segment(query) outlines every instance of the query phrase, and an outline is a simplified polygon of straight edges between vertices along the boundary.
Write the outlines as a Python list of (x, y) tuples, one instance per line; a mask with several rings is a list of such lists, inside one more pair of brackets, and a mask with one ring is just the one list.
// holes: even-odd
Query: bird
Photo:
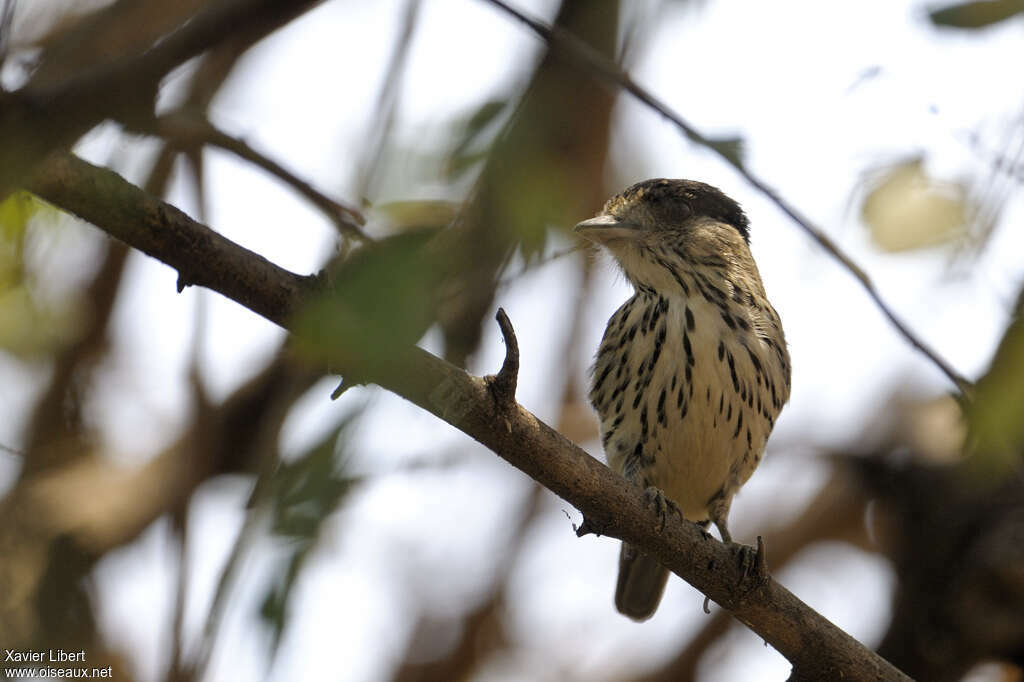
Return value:
[[(575, 225), (577, 234), (609, 251), (635, 292), (609, 319), (591, 370), (589, 400), (599, 416), (601, 441), (609, 465), (640, 490), (662, 515), (668, 508), (705, 528), (713, 522), (725, 543), (732, 543), (727, 520), (733, 497), (761, 461), (768, 437), (790, 392), (791, 365), (781, 320), (767, 297), (749, 246), (749, 221), (739, 204), (715, 187), (695, 180), (654, 178), (633, 185), (608, 200), (597, 216)], [(669, 574), (656, 559), (623, 542), (614, 602), (619, 613), (642, 622), (655, 614)]]

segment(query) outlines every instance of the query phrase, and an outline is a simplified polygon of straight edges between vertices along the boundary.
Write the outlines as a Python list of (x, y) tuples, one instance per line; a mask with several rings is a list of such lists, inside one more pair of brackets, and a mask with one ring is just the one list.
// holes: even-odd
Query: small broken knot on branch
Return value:
[(502, 366), (497, 375), (485, 377), (488, 386), (499, 408), (503, 410), (511, 408), (515, 403), (519, 366), (519, 351), (518, 342), (512, 325), (503, 308), (498, 308), (496, 318), (506, 346), (506, 353)]
[(188, 278), (187, 278), (183, 272), (179, 271), (178, 276), (176, 283), (176, 290), (179, 294), (183, 292), (186, 287), (192, 286), (193, 282)]
[(573, 527), (577, 537), (583, 537), (589, 534), (593, 534), (600, 537), (603, 533), (603, 526), (599, 526), (586, 517), (584, 517), (583, 521), (577, 528), (574, 523)]
[(344, 378), (342, 379), (331, 393), (330, 398), (332, 401), (336, 400), (351, 387), (351, 384), (346, 382)]

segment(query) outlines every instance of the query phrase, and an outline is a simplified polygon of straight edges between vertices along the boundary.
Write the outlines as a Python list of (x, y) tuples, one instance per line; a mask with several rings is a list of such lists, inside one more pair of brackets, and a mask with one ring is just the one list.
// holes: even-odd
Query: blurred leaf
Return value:
[(39, 300), (31, 272), (26, 272), (25, 245), (30, 223), (35, 225), (34, 230), (52, 227), (51, 223), (41, 220), (58, 216), (58, 210), (27, 192), (19, 190), (0, 202), (0, 348), (23, 357), (38, 357), (48, 355), (75, 339), (82, 328), (88, 309), (75, 299), (53, 303), (46, 303)]
[(24, 262), (23, 258), (24, 244), (28, 223), (45, 205), (28, 192), (21, 191), (13, 193), (0, 202), (0, 291), (21, 282), (24, 274), (23, 269)]
[(276, 655), (281, 639), (288, 624), (288, 604), (291, 594), (308, 554), (304, 551), (291, 554), (286, 571), (281, 575), (270, 585), (260, 606), (259, 615), (263, 623), (269, 627), (272, 640), (268, 652), (268, 660), (272, 661)]
[(287, 624), (287, 609), (291, 594), (307, 558), (318, 538), (323, 523), (339, 506), (356, 484), (356, 480), (345, 473), (341, 464), (345, 459), (344, 447), (348, 440), (349, 430), (361, 412), (347, 417), (319, 443), (290, 463), (282, 463), (271, 480), (271, 532), (289, 541), (287, 564), (270, 586), (260, 606), (260, 618), (270, 628), (272, 641), (268, 657), (273, 660)]
[(435, 234), (435, 230), (419, 230), (391, 237), (361, 248), (329, 275), (330, 288), (302, 310), (294, 327), (297, 347), (315, 360), (325, 362), (348, 372), (358, 372), (361, 367), (386, 365), (393, 355), (418, 341), (433, 322), (435, 315), (435, 292), (438, 273), (423, 245)]
[(449, 180), (455, 181), (460, 179), (470, 171), (484, 162), (488, 157), (490, 153), (490, 149), (483, 149), (475, 152), (468, 152), (457, 155), (452, 155), (447, 161), (445, 168), (445, 172)]
[(579, 195), (574, 186), (577, 182), (570, 169), (537, 155), (532, 161), (522, 160), (519, 164), (520, 168), (527, 169), (522, 176), (514, 179), (514, 187), (504, 187), (497, 183), (490, 197), (492, 210), (501, 215), (504, 223), (517, 235), (523, 258), (529, 263), (543, 255), (550, 227), (569, 225), (576, 217), (570, 217), (571, 205), (566, 201), (566, 197)]
[(500, 114), (510, 105), (508, 99), (492, 99), (481, 104), (463, 124), (463, 131), (454, 148), (455, 154), (464, 151), (471, 145), (478, 140), (484, 130), (497, 119)]
[(498, 131), (497, 127), (489, 140), (481, 142), (484, 132), (508, 107), (509, 103), (508, 99), (494, 99), (482, 103), (465, 122), (461, 124), (461, 129), (455, 136), (455, 142), (447, 163), (447, 172), (450, 179), (457, 179), (487, 158), (494, 138)]
[(979, 464), (986, 472), (1000, 474), (1020, 468), (1022, 454), (1024, 450), (1024, 308), (1021, 304), (998, 347), (988, 371), (978, 382), (973, 403), (968, 411), (972, 449)]
[(0, 229), (5, 240), (23, 237), (28, 221), (46, 205), (26, 191), (19, 191), (13, 193), (0, 202)]
[(967, 29), (977, 29), (987, 27), (1006, 20), (1016, 15), (1024, 12), (1024, 0), (982, 0), (971, 2), (967, 2), (949, 6), (929, 12), (929, 17), (933, 24), (940, 26)]
[(272, 530), (275, 534), (300, 543), (312, 543), (316, 538), (321, 523), (336, 507), (353, 485), (353, 481), (340, 473), (336, 460), (335, 445), (345, 438), (342, 433), (348, 423), (348, 420), (310, 451), (294, 462), (283, 464), (273, 478), (273, 505)]
[(721, 154), (731, 163), (738, 168), (743, 167), (743, 157), (745, 154), (745, 142), (743, 138), (738, 136), (733, 137), (713, 138), (708, 140), (709, 145)]
[(882, 66), (878, 65), (872, 65), (861, 71), (856, 78), (847, 89), (846, 92), (848, 94), (868, 82), (878, 77), (882, 72)]
[(937, 181), (926, 174), (921, 159), (916, 158), (884, 171), (874, 183), (862, 205), (862, 215), (877, 246), (890, 253), (925, 248), (950, 242), (964, 237), (968, 220), (968, 207), (965, 188), (958, 184)]
[(440, 229), (452, 223), (457, 216), (462, 204), (456, 202), (441, 200), (412, 200), (391, 202), (375, 206), (374, 211), (384, 216), (392, 233), (405, 232), (426, 228)]
[(0, 348), (22, 357), (40, 357), (50, 355), (77, 338), (84, 325), (88, 310), (81, 302), (72, 301), (60, 306), (44, 306), (39, 303), (25, 283), (5, 290), (0, 289)]

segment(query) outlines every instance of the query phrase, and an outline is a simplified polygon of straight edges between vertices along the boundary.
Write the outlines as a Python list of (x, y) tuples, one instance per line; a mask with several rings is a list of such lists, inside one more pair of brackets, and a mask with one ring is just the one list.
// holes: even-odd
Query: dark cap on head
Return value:
[[(671, 223), (673, 214), (679, 214), (681, 208), (684, 214), (679, 216), (682, 220), (690, 216), (706, 216), (733, 226), (749, 244), (749, 224), (746, 216), (738, 203), (713, 186), (694, 180), (655, 178), (634, 184), (607, 202), (604, 209), (606, 213), (615, 214), (624, 207), (639, 202), (647, 203), (655, 213), (662, 213)], [(680, 207), (680, 203), (684, 204), (688, 209)]]

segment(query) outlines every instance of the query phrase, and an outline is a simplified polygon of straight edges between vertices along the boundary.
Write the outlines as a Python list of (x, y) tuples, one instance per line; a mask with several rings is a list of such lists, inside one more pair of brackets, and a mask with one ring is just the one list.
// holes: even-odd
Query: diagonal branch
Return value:
[(219, 129), (205, 117), (183, 111), (157, 116), (151, 130), (142, 130), (161, 136), (177, 144), (210, 145), (232, 153), (273, 175), (302, 195), (328, 217), (343, 234), (363, 242), (373, 240), (360, 228), (366, 221), (359, 211), (327, 196), (277, 162), (254, 149), (243, 139), (231, 136)]
[[(744, 572), (742, 550), (712, 540), (695, 525), (672, 515), (662, 520), (630, 484), (511, 399), (496, 400), (493, 384), (470, 374), (417, 347), (409, 346), (371, 368), (360, 368), (367, 378), (452, 424), (579, 509), (590, 527), (638, 546), (728, 610), (791, 661), (800, 679), (841, 679), (907, 680), (906, 676), (823, 617), (765, 574), (752, 577)], [(28, 188), (50, 202), (93, 223), (110, 234), (188, 274), (188, 281), (210, 287), (284, 327), (315, 290), (308, 279), (294, 274), (233, 243), (113, 174), (70, 156), (51, 158)], [(516, 347), (511, 324), (502, 324), (508, 356), (501, 382), (510, 385)]]
[(972, 384), (904, 323), (883, 299), (870, 277), (819, 228), (761, 179), (736, 160), (727, 149), (704, 135), (664, 103), (634, 81), (626, 71), (571, 34), (530, 17), (501, 0), (486, 0), (527, 26), (547, 42), (550, 48), (609, 85), (625, 90), (671, 122), (691, 140), (713, 151), (734, 167), (745, 180), (773, 203), (843, 267), (855, 277), (883, 314), (907, 342), (927, 357), (957, 388), (965, 399), (971, 396)]
[(303, 11), (322, 0), (219, 0), (208, 3), (140, 54), (121, 56), (98, 65), (85, 68), (64, 78), (37, 82), (33, 80), (18, 90), (9, 93), (0, 91), (0, 138), (10, 142), (0, 146), (0, 199), (6, 196), (49, 154), (66, 147), (95, 125), (112, 116), (123, 121), (146, 120), (151, 117), (159, 81), (176, 66), (225, 41), (225, 36), (235, 35), (255, 26), (277, 26), (279, 21)]

